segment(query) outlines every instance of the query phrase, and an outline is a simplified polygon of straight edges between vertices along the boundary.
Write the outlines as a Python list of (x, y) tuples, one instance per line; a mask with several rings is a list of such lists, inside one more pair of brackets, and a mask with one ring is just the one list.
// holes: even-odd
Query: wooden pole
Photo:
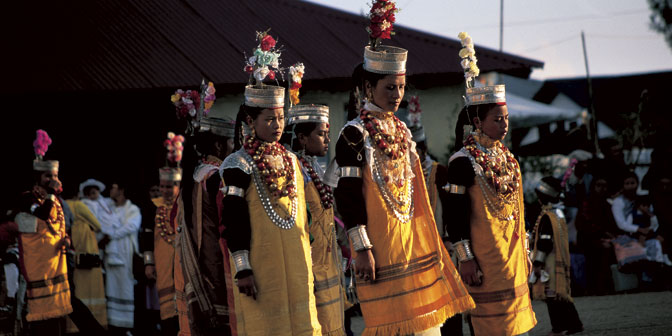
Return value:
[(591, 115), (590, 122), (588, 126), (588, 139), (593, 141), (595, 148), (595, 154), (598, 155), (600, 154), (600, 150), (598, 142), (597, 126), (597, 122), (596, 113), (593, 103), (593, 98), (592, 81), (590, 76), (586, 46), (585, 35), (582, 30), (581, 37), (584, 57), (584, 61), (586, 70), (586, 75), (588, 91), (589, 105), (589, 111)]
[(504, 4), (504, 0), (500, 0), (500, 38), (499, 51), (502, 52), (503, 50), (503, 14)]

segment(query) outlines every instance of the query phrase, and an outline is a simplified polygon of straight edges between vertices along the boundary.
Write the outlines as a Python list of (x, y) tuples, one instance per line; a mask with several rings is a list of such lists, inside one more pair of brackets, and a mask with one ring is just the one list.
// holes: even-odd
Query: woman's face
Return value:
[(305, 150), (307, 155), (320, 156), (325, 156), (327, 153), (330, 141), (329, 136), (329, 124), (325, 123), (319, 123), (315, 129), (307, 136), (304, 134), (299, 134), (298, 138), (300, 143)]
[(603, 196), (607, 195), (608, 189), (608, 184), (607, 180), (601, 178), (594, 182), (594, 189), (593, 191), (596, 195)]
[(167, 200), (171, 200), (175, 198), (176, 198), (179, 193), (179, 187), (177, 183), (172, 181), (166, 181), (162, 180), (159, 185), (161, 192), (163, 198)]
[(638, 187), (638, 180), (633, 177), (629, 177), (624, 180), (623, 189), (624, 187), (624, 193), (628, 194), (633, 195), (635, 194)]
[(263, 109), (254, 121), (250, 116), (247, 120), (249, 127), (255, 130), (258, 139), (268, 142), (276, 142), (280, 140), (284, 127), (284, 110), (280, 108), (276, 109)]
[(91, 200), (95, 201), (96, 200), (100, 197), (100, 192), (98, 188), (90, 188), (88, 192), (85, 196), (86, 197)]
[(480, 128), (482, 132), (491, 138), (500, 141), (504, 139), (508, 132), (508, 116), (509, 118), (508, 110), (506, 105), (498, 105), (490, 110), (483, 121), (478, 118), (474, 118), (474, 124), (478, 130)]
[(406, 84), (406, 79), (405, 75), (388, 75), (377, 82), (376, 86), (372, 87), (370, 83), (366, 81), (366, 89), (370, 92), (368, 96), (373, 98), (373, 103), (385, 111), (390, 112), (396, 112), (404, 96)]

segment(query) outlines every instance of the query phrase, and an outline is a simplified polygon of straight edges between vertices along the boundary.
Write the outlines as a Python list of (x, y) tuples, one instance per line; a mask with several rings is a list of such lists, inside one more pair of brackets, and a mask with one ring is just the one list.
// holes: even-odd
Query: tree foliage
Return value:
[(672, 49), (672, 0), (648, 0), (649, 6), (651, 10), (650, 19), (650, 25), (652, 29), (664, 35), (666, 41)]

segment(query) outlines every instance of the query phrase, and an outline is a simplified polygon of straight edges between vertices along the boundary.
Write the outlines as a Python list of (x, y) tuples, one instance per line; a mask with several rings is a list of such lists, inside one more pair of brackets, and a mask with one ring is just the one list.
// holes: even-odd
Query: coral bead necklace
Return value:
[[(288, 197), (292, 199), (296, 197), (296, 187), (294, 184), (294, 171), (291, 158), (285, 148), (277, 142), (269, 143), (249, 136), (245, 138), (244, 148), (247, 153), (252, 159), (268, 189), (275, 197)], [(285, 177), (285, 185), (280, 187), (279, 182), (280, 177)]]
[(403, 123), (394, 115), (389, 116), (393, 119), (394, 128), (391, 133), (385, 132), (381, 124), (381, 122), (371, 111), (363, 110), (360, 114), (360, 118), (363, 122), (366, 129), (376, 144), (386, 156), (393, 160), (399, 159), (403, 157), (408, 149), (408, 141), (406, 133), (402, 131), (404, 127)]
[(332, 190), (330, 186), (323, 183), (320, 178), (318, 174), (315, 170), (311, 164), (304, 156), (299, 154), (298, 156), (299, 160), (308, 173), (314, 184), (320, 196), (321, 203), (326, 210), (332, 207), (334, 199)]

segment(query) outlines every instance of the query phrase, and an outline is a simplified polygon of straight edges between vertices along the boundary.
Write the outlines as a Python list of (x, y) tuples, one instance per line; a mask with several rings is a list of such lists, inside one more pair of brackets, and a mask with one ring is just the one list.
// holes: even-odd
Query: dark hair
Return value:
[(241, 148), (243, 143), (242, 133), (243, 125), (246, 121), (246, 117), (248, 116), (254, 120), (259, 116), (264, 108), (258, 107), (251, 107), (244, 104), (241, 104), (239, 111), (236, 117), (235, 131), (234, 142), (234, 151), (235, 151)]
[(118, 189), (126, 191), (128, 190), (127, 186), (129, 186), (124, 181), (118, 180), (113, 180), (113, 182), (109, 185), (111, 186), (114, 184), (116, 184), (118, 188)]
[[(289, 139), (283, 136), (284, 143), (289, 145), (292, 150), (296, 152), (303, 149), (300, 144), (298, 138), (300, 133), (301, 134), (308, 136), (320, 125), (316, 122), (309, 122), (307, 123), (299, 123), (292, 126), (290, 131), (285, 133), (285, 135), (289, 135)], [(296, 136), (294, 137), (292, 136), (292, 132)]]
[(33, 180), (34, 184), (38, 184), (41, 182), (42, 174), (46, 172), (42, 171), (39, 171), (33, 170), (32, 173)]
[(491, 110), (497, 106), (496, 104), (492, 103), (491, 104), (471, 105), (463, 107), (458, 116), (455, 128), (455, 140), (454, 151), (457, 151), (463, 147), (462, 139), (464, 138), (464, 126), (469, 125), (473, 125), (473, 118), (478, 117), (481, 121), (485, 119), (487, 115)]
[(420, 141), (416, 142), (416, 149), (427, 151), (428, 148), (425, 140)]
[[(546, 176), (541, 179), (541, 181), (547, 184), (555, 190), (561, 192), (562, 190), (561, 181), (551, 176)], [(539, 200), (544, 204), (555, 203), (559, 202), (560, 196), (554, 197), (541, 192), (534, 189), (537, 195)]]
[(637, 182), (639, 185), (639, 178), (637, 174), (632, 171), (627, 171), (623, 176), (622, 184), (623, 183), (624, 183), (626, 179), (630, 178), (634, 178)]

